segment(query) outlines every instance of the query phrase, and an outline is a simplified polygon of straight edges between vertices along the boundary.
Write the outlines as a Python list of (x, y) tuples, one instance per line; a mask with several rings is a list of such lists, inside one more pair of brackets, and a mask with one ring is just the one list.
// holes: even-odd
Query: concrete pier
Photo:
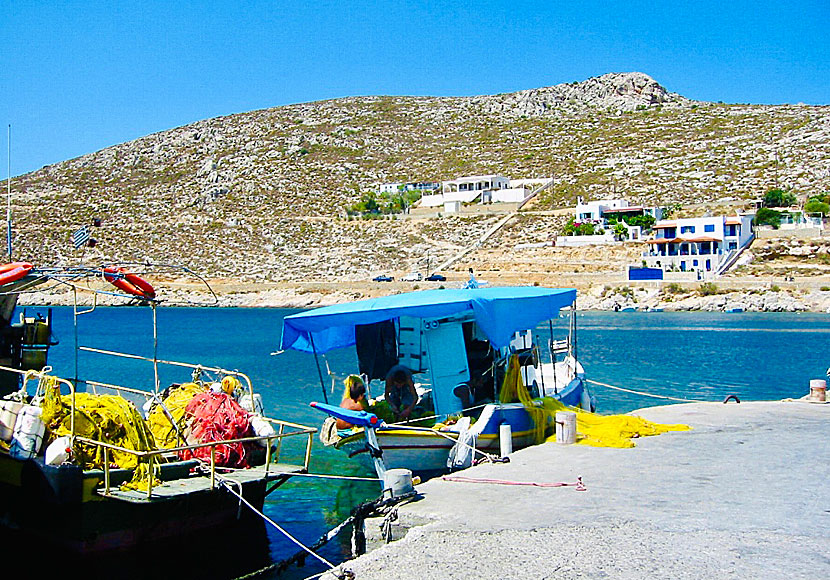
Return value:
[[(423, 498), (400, 507), (392, 528), (394, 540), (343, 566), (361, 580), (601, 578), (830, 578), (830, 405), (793, 401), (789, 402), (699, 403), (647, 408), (634, 413), (655, 422), (690, 424), (694, 430), (638, 439), (634, 449), (594, 448), (576, 445), (545, 444), (514, 453), (509, 464), (486, 464), (461, 472), (465, 477), (541, 483), (574, 482), (581, 476), (587, 491), (578, 491), (573, 487), (538, 487), (432, 480), (416, 487)], [(378, 537), (380, 520), (367, 520), (366, 535)]]

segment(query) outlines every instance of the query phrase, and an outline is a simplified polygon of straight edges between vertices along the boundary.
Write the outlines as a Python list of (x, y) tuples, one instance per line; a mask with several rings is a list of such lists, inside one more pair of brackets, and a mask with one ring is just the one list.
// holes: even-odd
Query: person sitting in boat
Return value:
[[(368, 403), (366, 399), (366, 388), (362, 379), (356, 375), (350, 375), (344, 380), (345, 388), (344, 395), (340, 405), (341, 408), (357, 411), (364, 411), (368, 409)], [(337, 429), (348, 429), (354, 426), (352, 424), (338, 418), (336, 422)]]
[(405, 420), (409, 418), (418, 401), (418, 396), (414, 386), (412, 375), (412, 371), (403, 365), (397, 364), (390, 369), (387, 374), (384, 399), (389, 405), (397, 420)]

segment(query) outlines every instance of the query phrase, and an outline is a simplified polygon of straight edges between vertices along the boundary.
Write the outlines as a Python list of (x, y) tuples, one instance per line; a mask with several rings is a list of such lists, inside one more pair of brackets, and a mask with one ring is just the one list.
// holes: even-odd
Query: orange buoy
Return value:
[(18, 280), (26, 276), (33, 269), (33, 265), (31, 263), (23, 262), (14, 262), (0, 266), (0, 285), (7, 284)]
[(126, 293), (145, 299), (151, 299), (155, 298), (155, 291), (152, 285), (137, 275), (129, 272), (123, 268), (112, 266), (104, 268), (104, 278), (116, 287)]

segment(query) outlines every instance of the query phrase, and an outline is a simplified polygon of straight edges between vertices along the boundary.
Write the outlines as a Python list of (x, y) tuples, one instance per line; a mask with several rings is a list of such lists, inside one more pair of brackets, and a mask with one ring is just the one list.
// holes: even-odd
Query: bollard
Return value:
[(556, 442), (563, 444), (574, 444), (576, 441), (576, 413), (572, 412), (561, 411), (555, 413), (556, 433)]
[(398, 497), (413, 492), (413, 483), (412, 472), (408, 469), (398, 468), (396, 469), (389, 469), (384, 472), (384, 489), (390, 489), (393, 497)]
[(822, 379), (811, 379), (810, 382), (810, 392), (809, 399), (814, 402), (826, 402), (826, 380)]
[(512, 454), (513, 449), (512, 446), (512, 431), (511, 426), (507, 423), (501, 423), (499, 430), (500, 450), (500, 454), (501, 458), (505, 458), (508, 455)]

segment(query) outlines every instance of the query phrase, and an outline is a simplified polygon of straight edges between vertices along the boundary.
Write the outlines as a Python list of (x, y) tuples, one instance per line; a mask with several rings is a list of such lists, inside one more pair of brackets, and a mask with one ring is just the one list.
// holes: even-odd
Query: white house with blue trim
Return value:
[(648, 268), (659, 268), (665, 271), (699, 272), (701, 278), (709, 278), (721, 273), (733, 263), (739, 254), (753, 239), (752, 223), (753, 215), (721, 216), (664, 220), (657, 222), (653, 227), (655, 234), (653, 238), (645, 241), (649, 244), (649, 250), (642, 255)]

